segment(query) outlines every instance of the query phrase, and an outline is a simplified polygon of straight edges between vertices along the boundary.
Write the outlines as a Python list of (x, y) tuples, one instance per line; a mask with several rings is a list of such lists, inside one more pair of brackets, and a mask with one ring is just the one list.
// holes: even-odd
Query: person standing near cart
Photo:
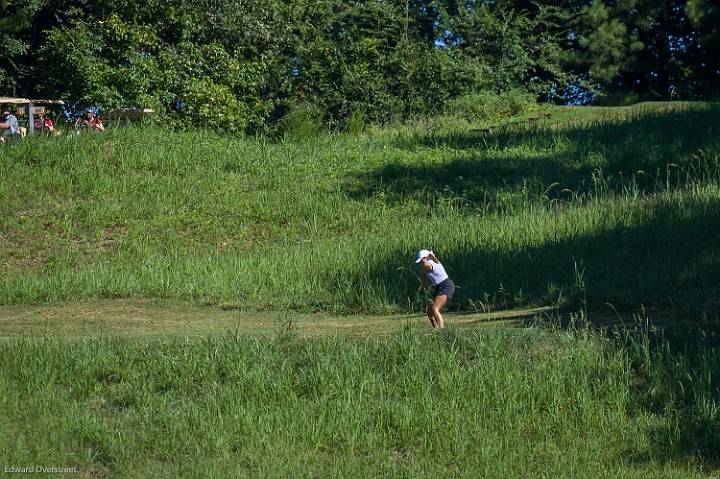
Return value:
[(6, 108), (2, 108), (2, 114), (0, 117), (0, 142), (6, 142), (11, 138), (16, 137), (20, 135), (20, 129), (18, 121), (16, 117)]

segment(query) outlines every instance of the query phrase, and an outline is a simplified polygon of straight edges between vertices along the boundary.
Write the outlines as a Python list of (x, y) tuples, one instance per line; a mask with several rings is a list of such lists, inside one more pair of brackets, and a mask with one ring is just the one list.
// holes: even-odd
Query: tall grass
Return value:
[(633, 111), (559, 126), (536, 124), (490, 134), (469, 129), (390, 131), (361, 136), (324, 136), (275, 142), (258, 139), (220, 137), (207, 133), (170, 133), (159, 130), (120, 130), (101, 135), (54, 139), (37, 138), (0, 149), (0, 303), (129, 296), (175, 298), (253, 308), (288, 308), (384, 312), (416, 310), (424, 299), (415, 293), (417, 278), (411, 260), (418, 247), (434, 247), (460, 288), (452, 308), (547, 304), (577, 304), (581, 296), (593, 304), (678, 306), (712, 310), (720, 282), (720, 259), (714, 248), (720, 230), (718, 108), (712, 106), (673, 111)]
[(690, 355), (670, 349), (649, 348), (647, 333), (629, 341), (630, 347), (583, 329), (566, 331), (550, 329), (464, 331), (452, 329), (430, 336), (407, 327), (390, 338), (363, 341), (337, 338), (302, 340), (281, 329), (275, 339), (252, 339), (236, 334), (191, 341), (177, 339), (150, 343), (108, 338), (66, 342), (50, 338), (32, 338), (0, 343), (1, 428), (0, 453), (5, 464), (74, 467), (86, 475), (119, 477), (308, 476), (473, 477), (701, 477), (718, 457), (718, 353), (707, 346)]

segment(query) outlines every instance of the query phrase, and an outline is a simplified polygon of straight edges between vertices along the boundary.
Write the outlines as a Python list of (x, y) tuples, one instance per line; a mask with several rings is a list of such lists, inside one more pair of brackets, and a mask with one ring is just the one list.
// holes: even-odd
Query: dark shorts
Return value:
[(447, 296), (448, 301), (453, 297), (455, 289), (455, 285), (449, 277), (437, 285), (433, 287), (432, 294), (432, 298), (443, 295)]

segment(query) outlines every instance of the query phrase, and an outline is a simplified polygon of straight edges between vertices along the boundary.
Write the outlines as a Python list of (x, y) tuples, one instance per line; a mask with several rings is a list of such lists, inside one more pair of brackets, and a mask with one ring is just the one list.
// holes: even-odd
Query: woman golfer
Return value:
[(449, 277), (444, 268), (435, 255), (432, 250), (420, 250), (417, 254), (415, 263), (422, 266), (421, 282), (420, 289), (425, 290), (429, 282), (433, 285), (432, 298), (428, 300), (426, 311), (428, 317), (433, 327), (441, 330), (444, 326), (444, 321), (441, 310), (452, 297), (454, 293), (455, 289), (454, 283)]

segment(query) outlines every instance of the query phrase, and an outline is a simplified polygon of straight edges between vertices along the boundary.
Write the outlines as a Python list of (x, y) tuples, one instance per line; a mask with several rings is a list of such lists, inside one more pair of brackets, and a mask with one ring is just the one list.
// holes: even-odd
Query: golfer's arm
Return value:
[(425, 271), (423, 271), (421, 275), (421, 279), (420, 280), (421, 284), (421, 288), (423, 288), (423, 289), (427, 287), (427, 276)]

